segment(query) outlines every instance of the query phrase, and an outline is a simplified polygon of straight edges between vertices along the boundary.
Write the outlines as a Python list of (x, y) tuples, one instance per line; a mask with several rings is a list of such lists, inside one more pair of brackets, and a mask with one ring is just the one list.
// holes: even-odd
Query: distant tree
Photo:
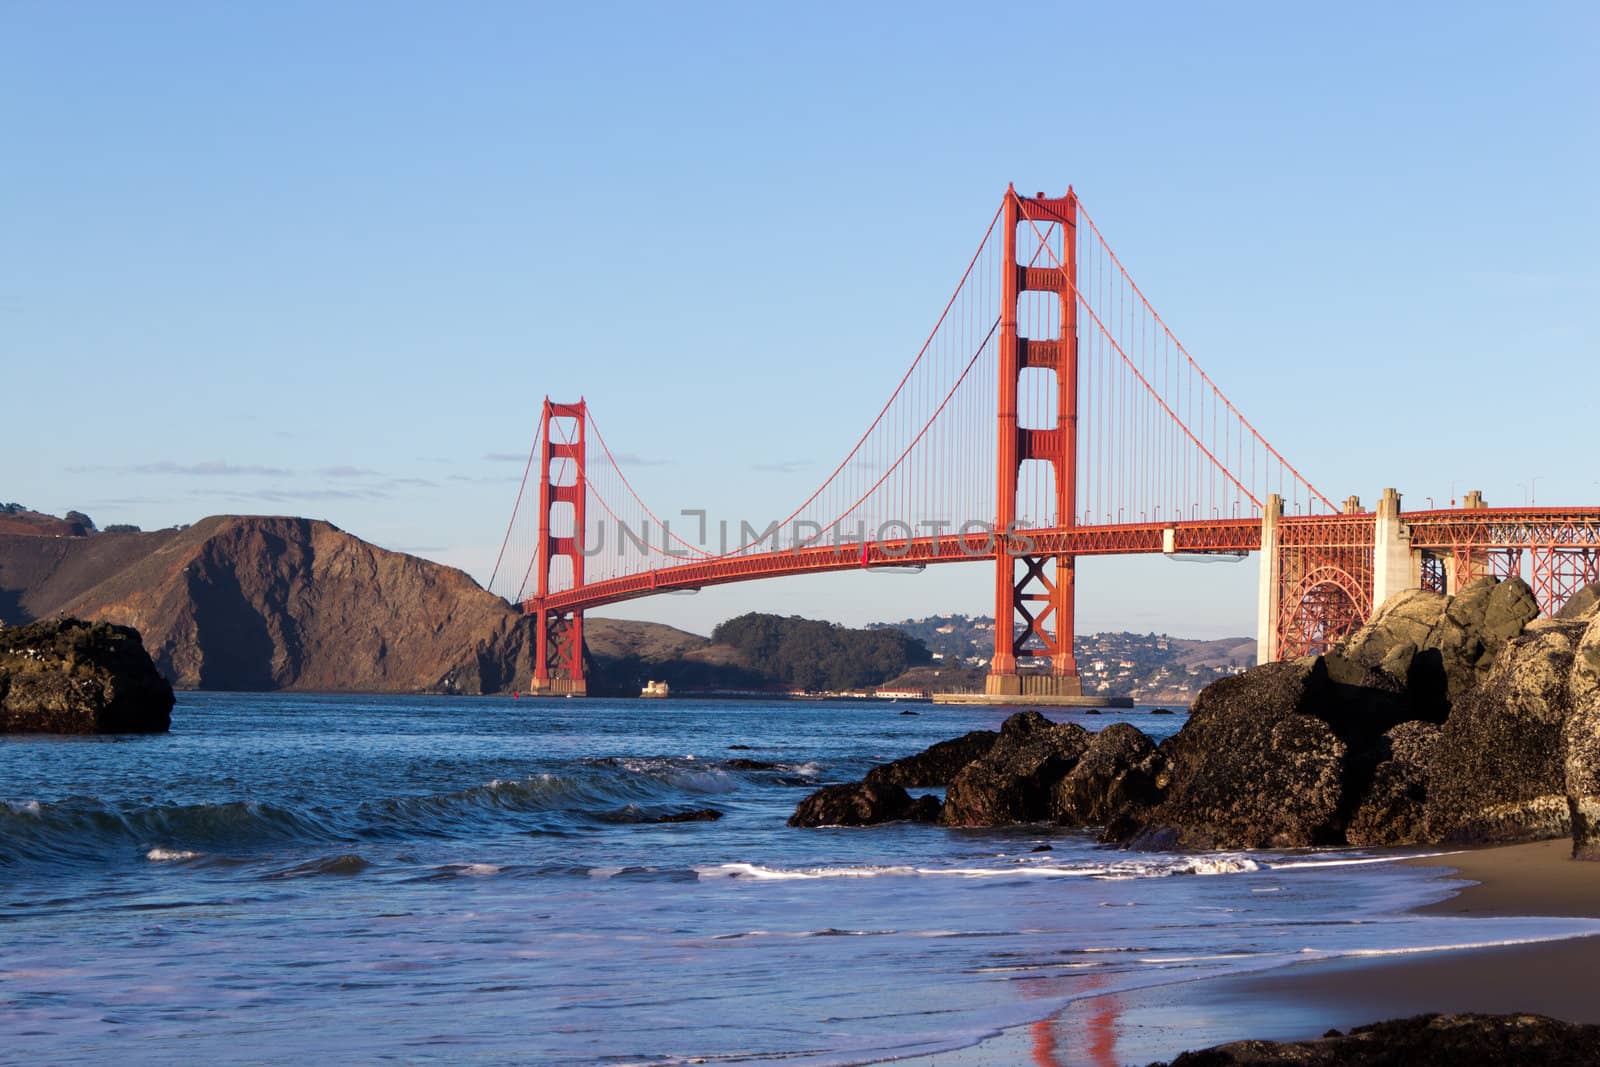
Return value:
[(733, 647), (757, 670), (786, 687), (810, 690), (848, 690), (878, 685), (902, 673), (908, 667), (932, 662), (924, 643), (895, 629), (850, 629), (823, 621), (750, 612), (716, 626), (711, 637), (715, 642)]
[(16, 514), (30, 510), (21, 504), (13, 502), (0, 504), (0, 513), (11, 514)]
[(81, 512), (74, 510), (68, 510), (63, 518), (66, 522), (80, 526), (90, 532), (95, 531), (96, 527), (94, 521), (87, 515)]
[(124, 533), (137, 533), (142, 531), (139, 526), (131, 524), (111, 524), (104, 528), (101, 532), (109, 534)]

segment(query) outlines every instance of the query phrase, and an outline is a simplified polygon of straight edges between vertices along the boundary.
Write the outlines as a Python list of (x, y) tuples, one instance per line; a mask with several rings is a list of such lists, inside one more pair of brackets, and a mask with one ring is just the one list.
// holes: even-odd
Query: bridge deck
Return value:
[[(993, 560), (995, 543), (988, 533), (881, 540), (863, 545), (854, 542), (781, 549), (762, 553), (696, 558), (631, 575), (600, 580), (551, 594), (543, 605), (548, 612), (584, 610), (656, 594), (757, 579), (816, 573)], [(1411, 532), (1411, 547), (1437, 552), (1500, 548), (1600, 550), (1600, 508), (1522, 508), (1444, 509), (1403, 513), (1402, 520)], [(1022, 554), (1085, 556), (1256, 551), (1261, 543), (1261, 519), (1245, 518), (1064, 527), (1022, 531), (1012, 539), (1012, 548)], [(1296, 541), (1341, 527), (1370, 526), (1374, 515), (1367, 512), (1349, 515), (1285, 516), (1279, 522), (1287, 540)], [(523, 605), (531, 614), (537, 607), (531, 599)]]
[[(694, 559), (632, 575), (590, 582), (581, 587), (550, 594), (545, 603), (546, 610), (561, 612), (593, 608), (655, 594), (763, 578), (875, 568), (994, 560), (997, 537), (986, 534), (932, 536), (793, 548), (734, 556)], [(1055, 528), (1021, 531), (1010, 540), (1012, 548), (1024, 554), (1088, 556), (1130, 554), (1159, 554), (1166, 550), (1167, 531), (1171, 531), (1173, 553), (1252, 551), (1259, 548), (1261, 522), (1253, 518)], [(534, 601), (528, 601), (525, 609), (535, 610)]]

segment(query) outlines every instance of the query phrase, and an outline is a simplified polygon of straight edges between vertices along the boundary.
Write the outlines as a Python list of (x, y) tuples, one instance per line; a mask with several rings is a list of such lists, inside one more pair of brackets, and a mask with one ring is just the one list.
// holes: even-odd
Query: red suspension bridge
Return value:
[(1366, 619), (1388, 595), (1410, 587), (1452, 592), (1477, 576), (1528, 573), (1542, 608), (1551, 613), (1582, 585), (1600, 579), (1600, 508), (1489, 508), (1473, 493), (1462, 508), (1403, 513), (1392, 489), (1368, 512), (1354, 496), (1337, 505), (1273, 448), (1192, 358), (1135, 283), (1075, 194), (1026, 198), (1009, 189), (929, 334), (874, 420), (817, 488), (784, 519), (763, 526), (708, 524), (702, 511), (662, 518), (635, 491), (586, 403), (546, 403), (490, 586), (523, 606), (535, 626), (535, 693), (584, 693), (584, 610), (653, 594), (801, 573), (983, 561), (995, 572), (995, 644), (986, 691), (997, 698), (1071, 696), (1080, 693), (1073, 647), (1075, 566), (1079, 556), (1260, 552), (1259, 654), (1262, 661), (1316, 652)]

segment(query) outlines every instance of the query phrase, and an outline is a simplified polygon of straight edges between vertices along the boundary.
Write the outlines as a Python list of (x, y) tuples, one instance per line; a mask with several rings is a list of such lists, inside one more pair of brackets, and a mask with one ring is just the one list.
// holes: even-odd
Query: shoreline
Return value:
[[(1600, 972), (1599, 934), (1552, 941), (1393, 956), (1310, 961), (1243, 975), (1197, 979), (1077, 1000), (1047, 1019), (1003, 1032), (966, 1049), (903, 1062), (947, 1067), (1007, 1063), (1108, 1067), (1170, 1060), (1181, 1052), (1244, 1039), (1296, 1041), (1375, 1022), (1429, 1013), (1535, 1013), (1571, 1022), (1600, 1024), (1600, 999), (1593, 995), (1592, 976)], [(1488, 847), (1397, 861), (1403, 865), (1441, 868), (1450, 873), (1445, 897), (1409, 910), (1408, 914), (1471, 918), (1560, 917), (1600, 919), (1600, 862), (1571, 861), (1571, 840), (1565, 839)]]

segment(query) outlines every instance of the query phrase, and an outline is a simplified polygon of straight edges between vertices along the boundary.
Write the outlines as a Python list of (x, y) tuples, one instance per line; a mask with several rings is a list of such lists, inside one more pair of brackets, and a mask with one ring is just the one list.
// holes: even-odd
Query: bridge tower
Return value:
[[(581, 610), (553, 611), (544, 607), (552, 590), (552, 572), (558, 561), (567, 560), (571, 575), (571, 589), (584, 585), (583, 532), (585, 528), (586, 478), (586, 402), (581, 399), (575, 404), (555, 403), (546, 398), (541, 413), (538, 517), (539, 525), (535, 562), (537, 577), (533, 602), (534, 670), (531, 692), (536, 695), (585, 695), (586, 689), (583, 661), (583, 614)], [(558, 442), (551, 433), (553, 429), (562, 436)]]
[[(1079, 366), (1077, 279), (1077, 196), (1070, 187), (1064, 197), (1023, 199), (1009, 186), (1003, 208), (1001, 311), (998, 339), (999, 372), (995, 648), (986, 685), (988, 695), (1049, 696), (1081, 695), (1081, 685), (1073, 649), (1075, 602), (1075, 558), (1070, 555), (1037, 555), (1024, 532), (1018, 532), (1017, 501), (1021, 464), (1033, 460), (1048, 462), (1054, 471), (1055, 525), (1068, 528), (1077, 525), (1078, 378)], [(1023, 370), (1038, 367), (1054, 375), (1056, 420), (1054, 426), (1030, 427), (1020, 425), (1018, 395)], [(1053, 294), (1059, 302), (1056, 337), (1022, 337), (1019, 331), (1018, 303), (1026, 293)], [(1017, 656), (1032, 653), (1049, 657), (1049, 675), (1019, 674)], [(1025, 263), (1018, 255), (1019, 229), (1029, 250)], [(1061, 253), (1053, 252), (1053, 232), (1061, 236)]]

